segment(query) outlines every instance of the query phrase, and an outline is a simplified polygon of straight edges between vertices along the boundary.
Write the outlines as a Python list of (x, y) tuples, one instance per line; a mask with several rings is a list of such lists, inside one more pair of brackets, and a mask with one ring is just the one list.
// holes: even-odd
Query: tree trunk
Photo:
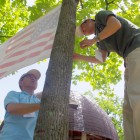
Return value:
[(34, 136), (34, 140), (68, 140), (69, 122), (69, 97), (71, 81), (72, 69), (73, 55), (74, 43), (75, 31), (76, 13), (76, 9), (78, 2), (78, 0), (63, 0), (62, 6), (60, 14), (58, 26), (56, 34), (52, 51), (51, 55), (48, 69), (46, 75), (45, 86), (44, 84), (43, 94), (41, 102), (41, 107), (40, 109), (36, 127), (36, 131)]

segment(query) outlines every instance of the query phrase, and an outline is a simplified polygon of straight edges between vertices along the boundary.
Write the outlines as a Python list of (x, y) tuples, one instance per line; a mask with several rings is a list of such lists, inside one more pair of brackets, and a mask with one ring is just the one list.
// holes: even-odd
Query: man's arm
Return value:
[(121, 23), (120, 22), (117, 18), (113, 16), (109, 16), (107, 20), (107, 23), (104, 29), (103, 28), (103, 32), (102, 30), (98, 35), (98, 36), (100, 39), (101, 40), (102, 40), (112, 35), (118, 31), (121, 27)]
[(6, 106), (8, 107), (6, 107), (8, 112), (14, 115), (22, 115), (34, 112), (39, 110), (40, 106), (40, 104), (38, 103), (29, 104), (19, 103), (11, 103)]
[(78, 54), (74, 54), (74, 60), (84, 61), (93, 63), (97, 63), (97, 64), (102, 62), (100, 61), (93, 56), (85, 56)]
[(73, 57), (74, 60), (84, 61), (98, 64), (101, 63), (105, 62), (106, 61), (106, 57), (108, 52), (103, 50), (100, 50), (100, 51), (102, 55), (103, 62), (102, 62), (96, 58), (94, 57), (96, 56), (85, 56), (75, 53)]

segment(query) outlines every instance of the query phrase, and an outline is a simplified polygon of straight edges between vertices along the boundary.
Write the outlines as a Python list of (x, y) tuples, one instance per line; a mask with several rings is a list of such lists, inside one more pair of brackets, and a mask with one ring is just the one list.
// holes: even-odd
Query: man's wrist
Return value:
[(101, 40), (99, 36), (100, 35), (95, 35), (94, 38), (96, 41), (96, 42), (100, 42)]

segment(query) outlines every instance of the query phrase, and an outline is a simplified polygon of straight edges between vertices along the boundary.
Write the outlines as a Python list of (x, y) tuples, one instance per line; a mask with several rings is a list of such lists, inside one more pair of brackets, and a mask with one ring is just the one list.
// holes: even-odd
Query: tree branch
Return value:
[(108, 7), (109, 5), (107, 0), (105, 0), (106, 6), (106, 10), (108, 10)]
[(115, 5), (123, 11), (123, 12), (127, 14), (126, 11), (117, 4), (116, 5), (113, 1), (112, 5), (113, 3)]
[(5, 38), (9, 38), (13, 36), (0, 36), (0, 38), (5, 37)]
[(113, 3), (114, 3), (115, 0), (114, 0), (110, 2), (107, 1), (109, 0), (105, 0), (106, 6), (106, 10), (108, 10), (108, 6)]
[(131, 17), (131, 15), (128, 15), (126, 11), (120, 6), (118, 4), (114, 3), (115, 0), (110, 1), (112, 2), (108, 2), (108, 0), (105, 0), (106, 6), (106, 10), (108, 10), (108, 7), (111, 3), (112, 4), (116, 6), (123, 12), (129, 16)]
[(114, 3), (115, 0), (112, 1), (107, 4), (111, 4)]
[(83, 7), (84, 9), (83, 4), (82, 0), (80, 0), (80, 3), (83, 10)]

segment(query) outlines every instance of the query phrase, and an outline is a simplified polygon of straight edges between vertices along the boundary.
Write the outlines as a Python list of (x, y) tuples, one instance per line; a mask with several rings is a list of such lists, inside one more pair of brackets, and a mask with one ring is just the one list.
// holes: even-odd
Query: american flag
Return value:
[(40, 18), (36, 21), (31, 24), (19, 32), (14, 36), (1, 45), (0, 46), (0, 79), (17, 70), (37, 62), (50, 57), (51, 50), (53, 45), (55, 35), (58, 23), (61, 6), (59, 6), (57, 7), (48, 13), (44, 16)]

